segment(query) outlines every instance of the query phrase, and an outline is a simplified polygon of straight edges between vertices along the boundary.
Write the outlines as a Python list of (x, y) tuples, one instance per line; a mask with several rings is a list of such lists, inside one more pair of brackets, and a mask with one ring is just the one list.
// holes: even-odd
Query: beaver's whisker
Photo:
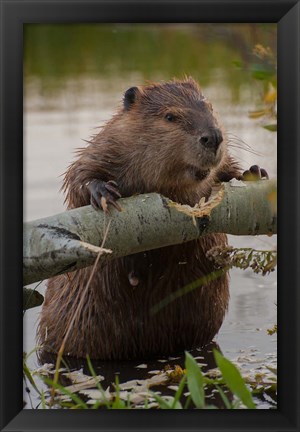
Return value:
[(235, 143), (229, 142), (227, 144), (228, 147), (238, 149), (251, 154), (258, 156), (262, 156), (262, 154), (253, 150), (243, 148), (243, 147)]
[(263, 156), (263, 154), (262, 153), (255, 150), (249, 145), (242, 140), (234, 136), (235, 137), (231, 137), (227, 134), (226, 136), (227, 140), (227, 145), (231, 147), (237, 147), (243, 150), (253, 154), (257, 156)]
[(232, 133), (228, 132), (225, 131), (225, 135), (228, 139), (228, 141), (237, 142), (241, 144), (245, 149), (249, 149), (249, 151), (255, 152), (254, 154), (261, 156), (263, 155), (261, 153), (256, 151), (247, 143), (242, 139), (236, 135)]

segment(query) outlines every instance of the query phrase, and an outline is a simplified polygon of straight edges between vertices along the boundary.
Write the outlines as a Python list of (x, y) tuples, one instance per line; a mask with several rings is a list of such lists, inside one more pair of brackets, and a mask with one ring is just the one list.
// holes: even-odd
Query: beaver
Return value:
[[(69, 167), (65, 174), (63, 185), (68, 209), (90, 204), (97, 209), (109, 210), (112, 206), (120, 210), (118, 198), (144, 193), (157, 192), (179, 203), (193, 205), (203, 197), (208, 197), (213, 184), (242, 176), (237, 162), (229, 154), (226, 142), (210, 103), (204, 96), (197, 82), (191, 76), (181, 79), (130, 88), (125, 92), (122, 105), (116, 113), (89, 142), (88, 146), (78, 151), (78, 158)], [(215, 271), (214, 265), (206, 256), (206, 252), (214, 246), (227, 246), (227, 238), (224, 233), (207, 235), (198, 240), (119, 258), (98, 266), (90, 284), (83, 306), (72, 326), (65, 345), (65, 354), (76, 357), (87, 357), (98, 359), (128, 359), (152, 357), (156, 355), (164, 355), (206, 345), (218, 333), (227, 309), (229, 298), (228, 277), (225, 273), (175, 300), (156, 314), (151, 314), (151, 309), (162, 300), (189, 284)], [(68, 274), (55, 277), (49, 280), (38, 328), (38, 342), (49, 352), (58, 352), (92, 270), (88, 267)]]

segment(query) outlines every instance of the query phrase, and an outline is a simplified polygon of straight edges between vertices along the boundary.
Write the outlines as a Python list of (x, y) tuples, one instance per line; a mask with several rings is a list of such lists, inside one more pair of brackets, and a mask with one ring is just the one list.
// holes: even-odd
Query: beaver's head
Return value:
[(210, 174), (211, 170), (219, 165), (224, 154), (225, 146), (221, 130), (213, 113), (212, 107), (202, 93), (198, 84), (191, 77), (183, 80), (178, 80), (162, 83), (157, 83), (142, 87), (132, 87), (125, 92), (123, 103), (123, 114), (126, 118), (126, 135), (132, 139), (132, 143), (135, 147), (135, 154), (140, 150), (143, 154), (146, 165), (152, 160), (151, 165), (154, 170), (153, 161), (156, 163), (155, 168), (157, 179), (162, 177), (167, 181), (179, 177), (183, 180), (197, 181), (202, 180)]

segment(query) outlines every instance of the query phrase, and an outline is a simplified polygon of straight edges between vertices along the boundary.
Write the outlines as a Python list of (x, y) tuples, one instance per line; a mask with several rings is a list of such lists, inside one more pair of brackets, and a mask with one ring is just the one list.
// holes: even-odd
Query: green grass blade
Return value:
[(193, 401), (197, 408), (203, 409), (205, 404), (204, 382), (204, 378), (200, 368), (196, 361), (192, 356), (192, 355), (187, 352), (185, 354), (185, 363), (187, 378), (187, 382), (190, 393)]
[(185, 374), (181, 380), (178, 388), (175, 394), (174, 399), (172, 406), (172, 409), (174, 409), (176, 405), (179, 401), (182, 395), (187, 378)]
[(32, 376), (31, 372), (25, 362), (23, 362), (23, 372), (25, 376), (29, 381), (32, 386), (39, 395), (41, 395), (41, 393), (36, 384)]
[(157, 394), (153, 392), (152, 395), (153, 397), (159, 405), (160, 408), (163, 409), (171, 409), (171, 405), (161, 397)]
[(95, 380), (96, 386), (97, 388), (100, 392), (102, 396), (103, 400), (103, 402), (106, 406), (108, 409), (111, 405), (110, 399), (109, 401), (107, 398), (105, 392), (100, 382), (98, 381), (97, 376), (92, 364), (90, 357), (87, 354), (87, 362), (89, 370)]
[(224, 404), (227, 410), (228, 409), (232, 409), (231, 403), (230, 402), (228, 398), (225, 394), (221, 387), (219, 385), (215, 385), (216, 389), (217, 389), (219, 394), (221, 397)]
[(226, 384), (231, 391), (240, 399), (247, 408), (251, 409), (255, 409), (256, 407), (253, 401), (251, 393), (247, 387), (239, 371), (235, 365), (227, 359), (221, 355), (218, 351), (214, 350), (214, 354), (216, 362), (221, 372)]
[(80, 408), (85, 409), (89, 409), (89, 408), (85, 402), (76, 394), (71, 392), (61, 385), (45, 377), (41, 378), (50, 386), (62, 391), (60, 392), (70, 397), (73, 402), (77, 404)]

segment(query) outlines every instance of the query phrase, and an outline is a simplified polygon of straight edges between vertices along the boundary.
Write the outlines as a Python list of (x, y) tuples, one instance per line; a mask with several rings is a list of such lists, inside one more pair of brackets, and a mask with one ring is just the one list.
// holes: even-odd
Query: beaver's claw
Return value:
[(241, 179), (241, 180), (246, 181), (257, 181), (263, 179), (269, 179), (269, 177), (267, 172), (264, 168), (260, 168), (258, 165), (254, 165), (252, 166), (242, 174)]
[(103, 211), (108, 212), (108, 204), (112, 205), (119, 211), (121, 211), (121, 207), (116, 200), (121, 197), (121, 195), (118, 189), (118, 186), (116, 182), (112, 180), (106, 182), (99, 180), (94, 180), (87, 185), (91, 195), (90, 200), (92, 206), (96, 209), (103, 209)]

